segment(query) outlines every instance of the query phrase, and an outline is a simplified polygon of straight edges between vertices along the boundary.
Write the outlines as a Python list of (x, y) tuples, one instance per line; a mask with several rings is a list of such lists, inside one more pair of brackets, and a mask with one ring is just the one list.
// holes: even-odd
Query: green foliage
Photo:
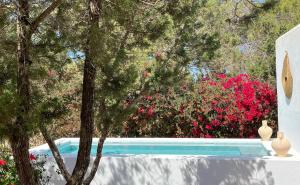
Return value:
[(300, 3), (296, 0), (269, 0), (262, 3), (258, 3), (254, 1), (243, 0), (239, 1), (227, 1), (209, 0), (201, 9), (199, 19), (203, 24), (201, 31), (210, 31), (218, 34), (218, 39), (220, 43), (220, 47), (216, 52), (216, 56), (207, 61), (207, 64), (210, 68), (219, 72), (223, 72), (225, 69), (233, 74), (243, 73), (247, 73), (251, 75), (256, 76), (261, 80), (265, 80), (273, 84), (275, 83), (275, 43), (277, 38), (298, 24), (300, 20), (299, 11)]
[(15, 115), (16, 112), (17, 98), (16, 94), (12, 91), (7, 90), (9, 89), (4, 89), (0, 94), (0, 106), (1, 104), (0, 113), (0, 138), (4, 137), (6, 132), (7, 133), (8, 133), (10, 128), (10, 124), (14, 121), (13, 119)]
[[(108, 122), (118, 124), (135, 109), (134, 99), (139, 95), (138, 91), (145, 91), (150, 94), (158, 91), (166, 95), (171, 85), (176, 89), (186, 82), (191, 82), (189, 71), (190, 65), (202, 66), (207, 64), (212, 70), (223, 71), (226, 67), (231, 73), (247, 72), (256, 76), (263, 80), (274, 81), (275, 61), (274, 45), (277, 37), (291, 28), (299, 22), (300, 15), (298, 10), (300, 6), (297, 0), (283, 0), (278, 2), (271, 0), (263, 4), (256, 4), (252, 5), (246, 1), (227, 1), (222, 3), (218, 0), (203, 0), (199, 1), (189, 0), (161, 1), (136, 1), (132, 0), (120, 1), (103, 1), (99, 25), (95, 25), (87, 38), (88, 21), (86, 17), (86, 2), (66, 0), (46, 19), (33, 36), (30, 57), (32, 63), (30, 67), (31, 97), (31, 111), (29, 120), (32, 124), (26, 129), (30, 132), (35, 132), (37, 123), (42, 121), (48, 124), (54, 122), (67, 114), (69, 109), (73, 111), (69, 115), (78, 113), (71, 107), (79, 107), (81, 87), (83, 62), (85, 57), (90, 57), (97, 68), (96, 91), (96, 114), (100, 123)], [(16, 30), (14, 12), (6, 9), (0, 13), (0, 24), (1, 28), (0, 41), (0, 135), (7, 135), (11, 125), (16, 119), (16, 105), (18, 101), (16, 94)], [(30, 6), (31, 12), (30, 17), (36, 17), (50, 1), (31, 2)], [(86, 44), (87, 39), (91, 41), (91, 56), (85, 56)], [(82, 57), (70, 58), (67, 52), (82, 53)], [(240, 47), (246, 44), (251, 48), (245, 52), (241, 52)], [(143, 78), (144, 72), (149, 73), (149, 78)], [(131, 106), (124, 105), (127, 100)], [(235, 14), (232, 13), (237, 4)]]
[[(7, 148), (0, 146), (1, 151), (0, 152), (0, 184), (3, 185), (18, 185), (20, 184), (19, 179), (14, 161), (11, 156), (11, 154)], [(51, 178), (50, 176), (43, 176), (44, 171), (46, 170), (45, 167), (46, 161), (46, 156), (38, 155), (36, 156), (32, 154), (30, 154), (30, 161), (34, 168), (34, 172), (40, 183), (44, 185), (49, 183), (49, 182)]]
[(262, 79), (272, 81), (270, 82), (275, 83), (275, 78), (276, 74), (275, 67), (276, 66), (275, 59), (275, 45), (276, 39), (289, 30), (295, 26), (300, 23), (300, 2), (296, 0), (281, 0), (273, 7), (267, 11), (261, 13), (256, 20), (252, 23), (247, 32), (248, 39), (252, 46), (253, 46), (253, 50), (247, 62), (251, 68), (250, 69), (250, 73), (261, 78)]
[(14, 162), (13, 160), (9, 158), (9, 155), (2, 153), (0, 155), (0, 163), (5, 163), (5, 165), (0, 165), (0, 181), (1, 185), (9, 185), (13, 184), (17, 185), (19, 184), (19, 180), (17, 174)]

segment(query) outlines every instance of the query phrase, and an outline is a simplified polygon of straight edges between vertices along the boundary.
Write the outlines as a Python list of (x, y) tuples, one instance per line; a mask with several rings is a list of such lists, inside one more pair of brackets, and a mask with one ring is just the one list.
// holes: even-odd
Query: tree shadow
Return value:
[[(90, 185), (274, 185), (275, 183), (272, 172), (267, 170), (266, 163), (263, 159), (247, 158), (230, 158), (194, 156), (160, 156), (138, 155), (126, 156), (107, 156), (102, 158), (96, 176)], [(61, 185), (65, 184), (64, 178), (56, 172), (57, 168), (55, 162), (50, 160), (47, 166), (47, 174), (52, 176), (50, 184), (53, 185)], [(70, 171), (74, 168), (75, 164), (74, 158), (65, 158), (66, 165)], [(93, 157), (91, 163), (93, 162)]]
[[(48, 185), (65, 185), (66, 183), (66, 182), (63, 176), (60, 174), (58, 166), (53, 157), (47, 157), (47, 162), (44, 167), (45, 167), (46, 171), (43, 172), (43, 175), (45, 179), (47, 176), (50, 177), (50, 183), (49, 181)], [(75, 166), (76, 159), (72, 157), (65, 157), (63, 158), (68, 171), (70, 172), (68, 173), (72, 173), (72, 171)]]
[(206, 158), (201, 158), (190, 160), (182, 167), (183, 176), (185, 184), (194, 185), (192, 184), (199, 185), (275, 185), (274, 179), (271, 171), (267, 171), (265, 160), (255, 159), (227, 158), (222, 159), (217, 157), (208, 157)]
[(98, 177), (93, 180), (92, 184), (111, 185), (135, 185), (133, 184), (143, 185), (162, 184), (167, 185), (172, 184), (167, 183), (171, 173), (171, 170), (167, 164), (169, 163), (169, 159), (165, 158), (166, 159), (156, 158), (151, 158), (144, 156), (128, 156), (126, 157), (108, 157), (103, 160), (97, 173)]
[(227, 158), (209, 157), (163, 157), (133, 156), (131, 157), (108, 157), (104, 158), (96, 175), (97, 176), (92, 183), (94, 185), (172, 185), (274, 185), (275, 183), (271, 173), (273, 172), (267, 171), (265, 161), (258, 159)]

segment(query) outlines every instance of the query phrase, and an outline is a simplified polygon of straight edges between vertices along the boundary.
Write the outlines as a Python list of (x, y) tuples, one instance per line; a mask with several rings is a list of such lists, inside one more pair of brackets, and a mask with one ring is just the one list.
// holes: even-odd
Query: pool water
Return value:
[[(269, 151), (259, 142), (254, 142), (248, 143), (244, 142), (228, 143), (221, 142), (215, 143), (206, 143), (200, 142), (186, 143), (188, 142), (183, 143), (157, 142), (139, 142), (126, 142), (128, 143), (120, 142), (105, 142), (103, 150), (103, 156), (128, 155), (143, 155), (141, 154), (150, 155), (194, 155), (217, 156), (246, 156), (255, 157), (270, 156)], [(68, 154), (77, 154), (78, 150), (78, 143), (70, 142), (66, 142), (58, 145), (59, 150), (63, 155)], [(93, 143), (92, 148), (91, 155), (95, 156), (97, 148), (97, 143)], [(47, 150), (42, 152), (43, 154), (52, 155), (51, 151)]]

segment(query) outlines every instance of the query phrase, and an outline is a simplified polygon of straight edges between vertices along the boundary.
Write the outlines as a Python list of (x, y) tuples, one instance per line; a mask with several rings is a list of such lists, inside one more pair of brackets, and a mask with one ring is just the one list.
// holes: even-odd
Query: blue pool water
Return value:
[[(104, 156), (119, 155), (133, 155), (148, 154), (171, 155), (196, 155), (219, 156), (247, 156), (254, 157), (269, 156), (269, 152), (260, 142), (254, 143), (253, 142), (249, 143), (244, 142), (242, 143), (205, 143), (201, 142), (197, 143), (167, 143), (161, 142), (149, 143), (151, 142), (134, 143), (130, 142), (126, 143), (114, 143), (106, 142), (104, 146), (103, 153)], [(78, 143), (67, 142), (59, 145), (58, 147), (61, 154), (76, 154), (78, 151)], [(95, 156), (97, 146), (95, 142), (92, 147), (92, 155)], [(44, 154), (52, 155), (50, 150), (41, 152)]]

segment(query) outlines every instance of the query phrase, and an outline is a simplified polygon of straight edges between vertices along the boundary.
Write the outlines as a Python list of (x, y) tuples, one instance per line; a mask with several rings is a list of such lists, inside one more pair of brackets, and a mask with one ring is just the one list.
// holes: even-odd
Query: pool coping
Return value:
[[(178, 159), (187, 158), (207, 158), (212, 159), (235, 160), (233, 159), (242, 160), (257, 160), (261, 159), (265, 160), (286, 161), (300, 161), (300, 154), (292, 148), (290, 149), (288, 157), (277, 157), (271, 146), (271, 141), (261, 141), (261, 139), (234, 139), (204, 138), (107, 138), (106, 141), (109, 142), (114, 142), (118, 143), (127, 142), (147, 142), (151, 141), (152, 143), (159, 142), (186, 143), (184, 142), (193, 143), (193, 142), (197, 143), (201, 142), (206, 143), (220, 143), (224, 142), (237, 143), (243, 142), (248, 143), (256, 143), (261, 142), (265, 148), (269, 151), (270, 156), (257, 157), (247, 156), (219, 156), (197, 155), (170, 155), (162, 154), (164, 155), (156, 154), (141, 154), (119, 155), (103, 156), (103, 158), (118, 157), (136, 157), (159, 158), (174, 158)], [(79, 143), (79, 138), (61, 138), (54, 141), (58, 146), (67, 142), (76, 143)], [(48, 144), (45, 144), (32, 148), (29, 151), (32, 153), (38, 153), (34, 151), (49, 150)], [(78, 156), (75, 154), (64, 154), (63, 157), (66, 158), (75, 158)], [(99, 138), (93, 138), (93, 143), (97, 143)], [(53, 158), (53, 156), (47, 156), (47, 158)], [(90, 157), (95, 159), (95, 156)]]

